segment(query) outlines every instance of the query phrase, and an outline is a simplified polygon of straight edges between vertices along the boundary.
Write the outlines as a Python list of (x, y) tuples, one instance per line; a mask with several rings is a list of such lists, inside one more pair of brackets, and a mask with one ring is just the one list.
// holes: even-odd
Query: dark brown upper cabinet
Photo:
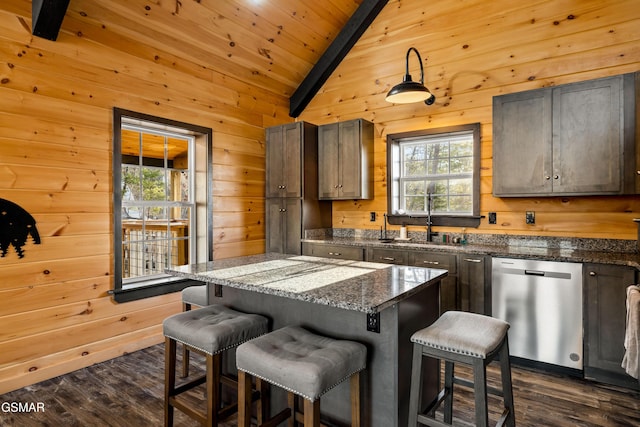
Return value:
[(318, 128), (319, 200), (330, 200), (369, 199), (373, 198), (373, 159), (374, 127), (372, 123), (362, 119), (356, 119), (348, 121), (323, 125)]
[(493, 194), (498, 197), (637, 194), (639, 190), (638, 164), (636, 145), (636, 126), (637, 120), (636, 103), (637, 73), (634, 73), (493, 97)]

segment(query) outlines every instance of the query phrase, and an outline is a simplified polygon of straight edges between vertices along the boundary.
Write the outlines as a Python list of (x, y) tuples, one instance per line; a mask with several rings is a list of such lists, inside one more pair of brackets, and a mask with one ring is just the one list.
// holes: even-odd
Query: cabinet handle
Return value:
[(425, 261), (427, 260), (423, 261), (424, 264), (439, 265), (439, 262), (435, 261)]
[(334, 184), (334, 188), (337, 189), (338, 187), (337, 183), (335, 186)]
[(341, 254), (342, 253), (338, 253), (336, 252), (337, 253), (332, 252), (329, 252), (328, 255), (340, 256)]
[(551, 177), (548, 175), (547, 174), (544, 178), (546, 179), (544, 180), (550, 180)]
[(341, 184), (340, 183), (338, 187), (340, 188), (343, 188), (343, 185)]
[(391, 257), (382, 257), (381, 259), (389, 261), (395, 261), (395, 258)]
[(466, 258), (463, 260), (467, 262), (479, 263), (482, 261), (478, 259), (474, 259)]
[(554, 175), (554, 179), (557, 179), (555, 180), (559, 179), (559, 175)]
[(597, 275), (596, 272), (592, 271), (590, 271), (589, 274), (591, 276), (595, 276)]

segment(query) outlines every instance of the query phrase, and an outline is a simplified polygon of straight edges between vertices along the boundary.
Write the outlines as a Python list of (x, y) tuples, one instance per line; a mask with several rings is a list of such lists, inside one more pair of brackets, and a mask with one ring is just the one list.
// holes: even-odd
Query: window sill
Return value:
[(172, 278), (162, 283), (157, 283), (157, 280), (151, 281), (154, 284), (145, 285), (141, 285), (127, 289), (118, 289), (109, 291), (113, 298), (117, 303), (123, 303), (171, 293), (178, 292), (187, 287), (195, 285), (202, 285), (202, 282), (194, 281), (189, 279), (179, 280)]
[[(442, 226), (467, 227), (476, 228), (478, 227), (483, 216), (465, 216), (443, 215), (431, 215), (431, 221), (433, 226)], [(425, 226), (427, 222), (427, 215), (399, 215), (387, 215), (388, 223), (392, 225), (418, 225)]]

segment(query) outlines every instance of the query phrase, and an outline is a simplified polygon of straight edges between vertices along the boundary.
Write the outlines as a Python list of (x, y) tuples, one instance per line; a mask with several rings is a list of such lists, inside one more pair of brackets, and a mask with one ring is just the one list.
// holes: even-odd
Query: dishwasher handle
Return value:
[(524, 271), (525, 275), (544, 276), (545, 276), (545, 272), (544, 271), (536, 270), (529, 270), (525, 269)]

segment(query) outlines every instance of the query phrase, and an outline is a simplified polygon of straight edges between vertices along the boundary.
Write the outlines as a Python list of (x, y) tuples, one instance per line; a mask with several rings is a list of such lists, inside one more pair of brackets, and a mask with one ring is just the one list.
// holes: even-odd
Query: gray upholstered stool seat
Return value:
[[(239, 377), (239, 391), (243, 386), (243, 380), (249, 385), (251, 376), (255, 376), (290, 392), (289, 407), (273, 418), (287, 419), (289, 415), (295, 417), (297, 412), (291, 393), (303, 397), (305, 401), (304, 421), (306, 425), (319, 425), (319, 402), (322, 395), (346, 379), (351, 378), (352, 417), (352, 425), (359, 425), (359, 372), (366, 367), (366, 347), (362, 344), (353, 341), (339, 340), (313, 334), (302, 328), (289, 326), (251, 340), (239, 346), (236, 351), (236, 361)], [(249, 426), (249, 419), (243, 413), (243, 397), (239, 392), (239, 405), (238, 426)]]
[[(515, 426), (515, 421), (507, 333), (510, 325), (502, 320), (483, 315), (465, 312), (447, 311), (430, 326), (418, 331), (412, 335), (411, 340), (414, 344), (414, 350), (410, 399), (409, 426), (415, 426), (417, 422), (432, 426), (440, 426), (452, 423), (453, 383), (473, 387), (475, 392), (476, 426), (488, 426), (487, 388), (486, 381), (486, 367), (494, 358), (499, 357), (501, 369), (502, 390), (488, 389), (492, 393), (504, 397), (504, 410), (500, 422), (508, 426)], [(422, 376), (421, 365), (423, 356), (434, 357), (445, 361), (445, 386), (434, 402), (425, 411), (420, 408), (422, 400), (420, 385)], [(474, 382), (454, 377), (454, 362), (466, 363), (473, 366)], [(436, 408), (445, 401), (444, 423), (435, 420), (434, 415)]]
[[(221, 382), (232, 383), (229, 379), (224, 379), (221, 373), (221, 356), (224, 351), (235, 347), (246, 341), (264, 334), (268, 331), (268, 319), (260, 315), (243, 313), (221, 305), (210, 305), (200, 309), (187, 311), (174, 315), (163, 321), (163, 332), (165, 336), (165, 425), (173, 425), (173, 407), (177, 408), (207, 425), (216, 425), (218, 420), (228, 415), (227, 411), (221, 411), (220, 404), (219, 386)], [(176, 350), (177, 341), (191, 350), (206, 355), (207, 371), (205, 376), (193, 380), (177, 388), (175, 380)], [(181, 393), (199, 385), (206, 382), (207, 398), (207, 412), (199, 411), (186, 402), (178, 398)]]
[[(203, 307), (208, 305), (208, 289), (207, 285), (195, 285), (183, 289), (181, 292), (183, 311), (190, 311), (194, 306)], [(183, 355), (182, 360), (182, 376), (183, 378), (188, 376), (190, 355), (187, 346), (183, 346), (182, 351)]]

